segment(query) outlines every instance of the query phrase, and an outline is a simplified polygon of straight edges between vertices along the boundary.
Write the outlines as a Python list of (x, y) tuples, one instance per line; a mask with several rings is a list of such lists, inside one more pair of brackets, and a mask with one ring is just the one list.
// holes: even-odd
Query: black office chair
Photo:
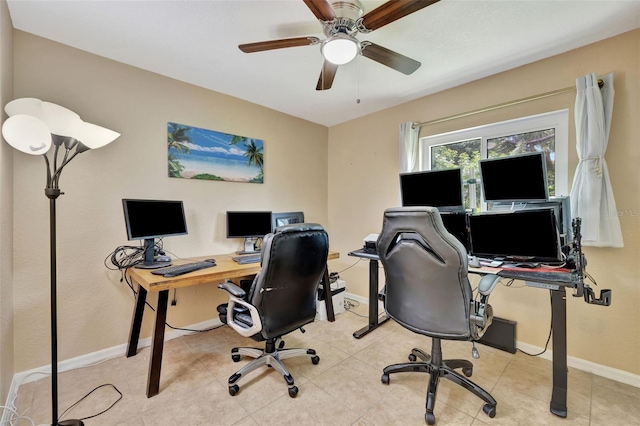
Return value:
[[(461, 359), (442, 360), (441, 339), (474, 341), (480, 338), (492, 321), (492, 308), (487, 302), (487, 298), (499, 280), (497, 276), (487, 275), (482, 278), (475, 299), (467, 276), (467, 253), (462, 244), (446, 230), (437, 209), (430, 207), (404, 207), (385, 210), (382, 231), (377, 242), (377, 250), (386, 275), (385, 307), (387, 314), (402, 326), (412, 331), (432, 338), (431, 356), (417, 348), (412, 349), (408, 362), (388, 366), (383, 370), (382, 383), (390, 384), (389, 374), (400, 372), (421, 372), (430, 374), (426, 404), (425, 422), (431, 425), (435, 424), (434, 409), (439, 379), (443, 377), (467, 389), (485, 401), (484, 412), (491, 417), (495, 416), (497, 402), (490, 394), (454, 370), (461, 368), (464, 375), (468, 377), (472, 375), (473, 365), (470, 361)], [(423, 361), (415, 362), (418, 357)]]
[(295, 398), (298, 392), (293, 378), (281, 361), (287, 358), (302, 356), (310, 357), (313, 364), (318, 364), (320, 359), (314, 349), (282, 349), (283, 343), (281, 337), (313, 321), (316, 314), (317, 290), (326, 268), (328, 252), (328, 237), (321, 225), (301, 223), (282, 226), (275, 229), (274, 233), (265, 235), (261, 250), (261, 270), (255, 278), (248, 293), (231, 283), (220, 284), (218, 287), (228, 292), (230, 296), (229, 303), (218, 306), (221, 321), (227, 324), (240, 334), (258, 341), (266, 341), (264, 349), (239, 347), (231, 349), (232, 360), (238, 362), (243, 355), (255, 358), (228, 379), (229, 392), (233, 397), (239, 390), (238, 381), (248, 373), (263, 365), (267, 365), (277, 370), (284, 378), (288, 386), (289, 397)]

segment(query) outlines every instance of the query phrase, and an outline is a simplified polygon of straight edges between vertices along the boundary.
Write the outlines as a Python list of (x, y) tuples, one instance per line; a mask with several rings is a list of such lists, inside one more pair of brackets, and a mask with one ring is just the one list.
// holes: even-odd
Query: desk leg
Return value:
[(566, 301), (566, 294), (564, 286), (559, 289), (551, 292), (553, 339), (553, 385), (552, 398), (550, 404), (550, 411), (554, 414), (560, 417), (567, 417), (567, 366)]
[(153, 397), (159, 393), (160, 378), (164, 340), (165, 328), (169, 290), (164, 290), (159, 292), (158, 297), (158, 301), (156, 309), (156, 316), (153, 334), (147, 387), (147, 398)]
[(133, 314), (127, 351), (126, 356), (131, 357), (136, 355), (141, 328), (147, 293), (147, 292), (143, 287), (139, 286)]
[(385, 317), (378, 322), (378, 285), (379, 281), (378, 276), (378, 261), (371, 258), (369, 268), (369, 324), (353, 333), (353, 336), (358, 339), (364, 336), (375, 329), (380, 325), (389, 320), (389, 317), (385, 315)]
[(325, 268), (322, 280), (324, 291), (324, 297), (325, 305), (327, 316), (328, 322), (334, 322), (335, 320), (334, 308), (333, 306), (331, 289), (330, 288), (330, 284), (328, 272), (328, 264)]

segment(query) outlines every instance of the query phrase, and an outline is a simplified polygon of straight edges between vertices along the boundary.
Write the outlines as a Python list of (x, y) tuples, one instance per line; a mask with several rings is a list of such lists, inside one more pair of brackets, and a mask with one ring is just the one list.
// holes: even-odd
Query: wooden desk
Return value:
[[(567, 385), (568, 381), (567, 372), (567, 338), (566, 315), (566, 293), (565, 288), (572, 288), (576, 285), (563, 282), (555, 282), (557, 288), (549, 289), (551, 294), (553, 359), (552, 360), (553, 378), (552, 395), (550, 403), (550, 411), (560, 417), (567, 417)], [(349, 256), (370, 259), (369, 292), (369, 324), (353, 334), (355, 338), (360, 338), (372, 331), (390, 318), (386, 316), (378, 321), (378, 264), (379, 258), (376, 253), (369, 253), (361, 249), (348, 253)], [(506, 279), (511, 278), (509, 273), (510, 269), (484, 267), (476, 268), (470, 267), (467, 272), (481, 275), (490, 274), (495, 274)], [(550, 283), (554, 280), (542, 280), (542, 282)], [(531, 272), (536, 272), (539, 270), (527, 270)], [(537, 278), (529, 279), (535, 282)]]
[[(169, 278), (152, 274), (151, 270), (131, 268), (126, 271), (132, 279), (138, 284), (138, 291), (133, 313), (126, 357), (136, 356), (147, 293), (158, 293), (158, 300), (156, 308), (147, 386), (147, 398), (159, 394), (159, 389), (168, 299), (170, 290), (204, 284), (218, 283), (233, 279), (254, 276), (260, 271), (260, 263), (246, 264), (239, 264), (231, 259), (237, 254), (225, 254), (221, 255), (212, 255), (189, 259), (177, 260), (172, 263), (176, 265), (212, 258), (216, 259), (216, 266)], [(335, 321), (332, 299), (329, 292), (324, 291), (328, 321)], [(324, 273), (322, 281), (325, 289), (329, 288), (328, 267)], [(338, 252), (329, 252), (328, 260), (340, 258)]]

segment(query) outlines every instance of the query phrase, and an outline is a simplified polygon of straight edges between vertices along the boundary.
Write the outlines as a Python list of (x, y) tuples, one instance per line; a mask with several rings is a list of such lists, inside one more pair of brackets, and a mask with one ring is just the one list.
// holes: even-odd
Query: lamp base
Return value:
[(77, 420), (71, 419), (71, 420), (58, 421), (58, 426), (84, 426), (84, 424), (81, 420)]

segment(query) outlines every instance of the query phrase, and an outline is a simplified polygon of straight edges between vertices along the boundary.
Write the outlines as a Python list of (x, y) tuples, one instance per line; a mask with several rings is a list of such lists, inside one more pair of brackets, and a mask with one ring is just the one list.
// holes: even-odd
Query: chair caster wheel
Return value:
[(425, 415), (425, 422), (429, 425), (433, 425), (436, 423), (436, 419), (434, 414), (432, 413), (427, 412)]
[(483, 406), (483, 410), (485, 414), (487, 414), (490, 418), (494, 418), (496, 414), (496, 407), (488, 404), (486, 404)]
[(471, 377), (473, 373), (473, 368), (463, 368), (462, 370), (463, 374), (467, 377)]
[(383, 374), (381, 377), (381, 382), (386, 385), (388, 385), (390, 382), (390, 378), (388, 374)]
[(233, 385), (229, 386), (229, 393), (231, 396), (235, 396), (239, 391), (239, 386), (237, 385)]
[(319, 356), (315, 356), (311, 357), (311, 360), (313, 365), (317, 365), (318, 364), (320, 360)]
[(408, 357), (409, 361), (413, 362), (417, 360), (416, 354), (415, 356), (413, 353), (409, 354)]
[(234, 363), (235, 362), (239, 362), (241, 360), (241, 356), (239, 355), (232, 355), (231, 357)]
[(296, 397), (298, 393), (298, 388), (295, 386), (288, 388), (288, 390), (289, 396), (292, 398), (296, 398)]

